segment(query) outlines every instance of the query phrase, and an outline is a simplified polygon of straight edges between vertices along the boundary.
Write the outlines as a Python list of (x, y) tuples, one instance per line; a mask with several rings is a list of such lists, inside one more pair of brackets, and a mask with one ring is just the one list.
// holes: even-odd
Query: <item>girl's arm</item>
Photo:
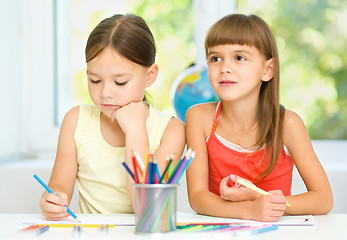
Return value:
[(59, 220), (65, 217), (69, 216), (64, 205), (68, 205), (71, 200), (73, 192), (78, 169), (76, 149), (74, 141), (74, 135), (77, 123), (79, 111), (79, 107), (75, 107), (68, 112), (64, 118), (60, 131), (58, 142), (57, 152), (55, 161), (50, 180), (48, 185), (57, 195), (45, 191), (40, 202), (41, 211), (48, 220)]
[(200, 214), (222, 217), (226, 217), (246, 219), (251, 219), (263, 221), (275, 221), (284, 214), (285, 204), (283, 196), (277, 192), (273, 192), (274, 195), (262, 196), (253, 201), (243, 201), (233, 202), (223, 199), (219, 196), (209, 191), (208, 182), (209, 175), (208, 162), (208, 156), (206, 144), (206, 139), (210, 133), (216, 106), (215, 104), (201, 104), (193, 107), (188, 110), (186, 116), (186, 130), (187, 146), (196, 151), (196, 155), (187, 171), (187, 182), (189, 202), (193, 210)]
[[(146, 120), (149, 112), (149, 108), (146, 104), (142, 102), (132, 102), (115, 111), (114, 116), (112, 116), (112, 120), (116, 120), (121, 128), (125, 135), (125, 139), (126, 153), (125, 161), (128, 166), (132, 172), (134, 172), (131, 153), (132, 150), (139, 154), (139, 155), (143, 161), (145, 154), (149, 149), (149, 144), (148, 135), (146, 127)], [(134, 180), (127, 173), (127, 187), (128, 193), (133, 207), (134, 209), (134, 186), (133, 188)]]
[(286, 197), (292, 206), (286, 209), (285, 213), (290, 214), (326, 214), (332, 209), (333, 203), (333, 198), (331, 188), (327, 176), (314, 151), (309, 135), (301, 118), (296, 113), (286, 110), (284, 121), (284, 144), (288, 149), (292, 157), (296, 167), (307, 188), (307, 192), (293, 196)]
[[(146, 127), (146, 121), (148, 114), (148, 108), (143, 102), (133, 102), (117, 111), (118, 112), (116, 118), (126, 136), (126, 163), (133, 172), (133, 165), (131, 157), (131, 150), (135, 150), (141, 157), (144, 160), (145, 155), (150, 149), (147, 130)], [(165, 167), (165, 161), (168, 155), (173, 154), (175, 155), (174, 163), (176, 163), (181, 156), (184, 148), (185, 142), (184, 124), (180, 120), (172, 118), (169, 122), (165, 130), (161, 139), (160, 145), (155, 154), (158, 161), (159, 170), (162, 173)], [(134, 206), (134, 189), (133, 185), (134, 183), (133, 179), (128, 174), (127, 181), (128, 192), (133, 206)]]
[(166, 167), (166, 161), (170, 155), (174, 156), (172, 164), (175, 167), (182, 155), (186, 143), (185, 134), (185, 126), (183, 122), (176, 118), (172, 118), (165, 129), (160, 142), (160, 145), (155, 154), (158, 161), (158, 166), (161, 175)]

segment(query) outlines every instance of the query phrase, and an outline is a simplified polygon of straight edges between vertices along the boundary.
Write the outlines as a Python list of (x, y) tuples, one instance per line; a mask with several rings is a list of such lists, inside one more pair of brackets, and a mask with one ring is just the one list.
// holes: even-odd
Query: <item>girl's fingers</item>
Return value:
[(230, 175), (229, 178), (231, 181), (235, 183), (234, 186), (236, 187), (240, 187), (240, 184), (237, 183), (238, 176), (234, 175)]
[(43, 206), (43, 210), (47, 212), (54, 213), (65, 213), (67, 211), (65, 206), (63, 205), (57, 205), (50, 202), (46, 202)]
[(65, 205), (61, 203), (61, 198), (58, 198), (60, 197), (52, 193), (48, 193), (45, 198), (46, 203), (47, 202), (50, 202), (57, 205)]

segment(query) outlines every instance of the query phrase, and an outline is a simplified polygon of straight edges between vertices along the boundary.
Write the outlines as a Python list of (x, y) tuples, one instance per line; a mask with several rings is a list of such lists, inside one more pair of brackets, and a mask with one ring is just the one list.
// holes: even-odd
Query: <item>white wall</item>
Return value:
[(1, 31), (0, 44), (0, 83), (0, 112), (0, 160), (6, 158), (7, 159), (15, 157), (21, 151), (20, 146), (21, 136), (22, 130), (21, 126), (22, 110), (22, 87), (23, 82), (21, 72), (22, 74), (21, 38), (20, 0), (2, 0), (0, 10), (0, 27)]
[[(0, 196), (0, 213), (40, 213), (39, 201), (44, 190), (36, 181), (33, 177), (35, 173), (47, 183), (49, 179), (53, 165), (53, 161), (43, 160), (31, 160), (27, 159), (27, 161), (15, 162), (14, 163), (0, 164), (0, 189), (2, 193), (7, 193)], [(340, 153), (347, 149), (347, 141), (313, 141), (314, 148), (328, 176), (332, 189), (334, 197), (334, 205), (332, 213), (347, 213), (347, 194), (345, 184), (347, 181), (347, 156)], [(177, 207), (178, 211), (189, 212), (193, 212), (189, 205), (188, 201), (185, 177), (183, 177), (180, 182), (177, 195), (178, 199)], [(298, 194), (306, 191), (305, 185), (295, 168), (293, 176), (292, 194)], [(71, 205), (77, 211), (78, 192), (76, 186)]]

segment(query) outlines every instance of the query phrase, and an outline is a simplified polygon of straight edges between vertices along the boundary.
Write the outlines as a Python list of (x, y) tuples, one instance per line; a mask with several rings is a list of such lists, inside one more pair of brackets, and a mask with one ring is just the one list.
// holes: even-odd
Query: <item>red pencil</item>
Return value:
[(139, 179), (137, 169), (136, 162), (136, 158), (132, 150), (132, 158), (133, 166), (135, 177), (135, 182), (138, 183), (139, 183)]

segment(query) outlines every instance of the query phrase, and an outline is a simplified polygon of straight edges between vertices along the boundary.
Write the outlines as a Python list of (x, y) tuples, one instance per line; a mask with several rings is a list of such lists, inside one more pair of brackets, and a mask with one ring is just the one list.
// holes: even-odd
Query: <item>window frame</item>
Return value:
[[(71, 55), (71, 35), (72, 30), (70, 12), (71, 4), (71, 0), (36, 0), (35, 3), (28, 1), (21, 1), (22, 53), (22, 68), (23, 86), (22, 84), (23, 103), (21, 107), (23, 117), (21, 127), (23, 130), (21, 134), (20, 147), (21, 151), (27, 154), (40, 156), (55, 154), (60, 127), (63, 117), (66, 113), (73, 105), (73, 78), (71, 72), (71, 62), (65, 56)], [(236, 11), (236, 1), (220, 0), (213, 2), (209, 0), (193, 0), (195, 31), (194, 35), (197, 48), (197, 63), (205, 63), (204, 48), (204, 44), (203, 39), (210, 25), (222, 16)], [(311, 140), (314, 142), (324, 142), (319, 146), (329, 145), (335, 142), (341, 144), (341, 142), (347, 144), (346, 140)]]
[[(22, 125), (24, 130), (22, 134), (22, 146), (23, 152), (32, 155), (43, 155), (55, 153), (56, 149), (61, 121), (64, 115), (60, 114), (69, 104), (71, 107), (72, 91), (72, 84), (69, 61), (62, 61), (62, 54), (69, 54), (70, 48), (67, 40), (69, 36), (69, 17), (63, 14), (69, 12), (70, 0), (36, 0), (35, 3), (28, 1), (22, 1), (21, 9), (22, 15), (21, 26), (22, 24), (23, 93), (24, 97), (23, 106), (23, 115), (24, 117)], [(58, 100), (58, 94), (62, 94), (63, 98)]]

